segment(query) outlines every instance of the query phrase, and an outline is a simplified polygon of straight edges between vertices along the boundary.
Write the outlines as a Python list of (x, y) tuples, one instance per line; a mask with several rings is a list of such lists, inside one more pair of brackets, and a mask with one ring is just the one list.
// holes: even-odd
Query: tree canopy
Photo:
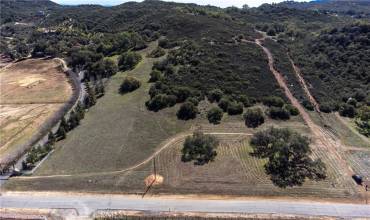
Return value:
[(253, 150), (252, 155), (259, 158), (265, 158), (269, 160), (265, 165), (265, 171), (270, 177), (273, 183), (278, 186), (283, 188), (288, 187), (299, 186), (303, 184), (307, 178), (318, 181), (326, 178), (326, 165), (319, 159), (313, 159), (310, 157), (311, 151), (308, 138), (301, 135), (288, 129), (270, 128), (266, 130), (258, 132), (253, 136), (250, 142)]
[(216, 150), (217, 146), (218, 148), (219, 142), (216, 137), (215, 137), (211, 135), (207, 135), (201, 132), (194, 132), (192, 136), (186, 138), (186, 139), (183, 146), (181, 159), (183, 162), (187, 162), (194, 161), (195, 166), (196, 165), (203, 165), (208, 163), (214, 160), (217, 154)]

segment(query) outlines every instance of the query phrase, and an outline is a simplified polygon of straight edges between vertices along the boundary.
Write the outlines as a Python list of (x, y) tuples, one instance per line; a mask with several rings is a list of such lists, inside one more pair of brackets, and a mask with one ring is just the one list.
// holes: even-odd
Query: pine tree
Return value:
[(85, 114), (85, 110), (81, 102), (78, 102), (77, 107), (76, 105), (75, 111), (77, 115), (78, 120), (82, 120), (83, 119)]
[(85, 88), (87, 95), (87, 97), (85, 99), (85, 106), (88, 108), (96, 104), (96, 94), (94, 89), (90, 87), (90, 86), (88, 82), (85, 82)]
[(48, 142), (50, 145), (54, 145), (56, 141), (55, 135), (54, 135), (52, 131), (50, 132), (49, 133), (48, 138)]
[(65, 139), (66, 137), (67, 132), (66, 131), (64, 127), (60, 126), (57, 132), (57, 136), (61, 139)]
[(66, 132), (70, 131), (69, 130), (69, 127), (67, 122), (65, 118), (66, 117), (63, 117), (60, 124), (60, 127), (63, 127)]
[(66, 137), (66, 135), (68, 131), (68, 125), (65, 118), (63, 117), (59, 126), (57, 133), (56, 132), (57, 137), (59, 137), (61, 139), (65, 139)]
[(79, 121), (80, 121), (77, 114), (73, 109), (72, 112), (70, 114), (68, 122), (70, 130), (71, 129), (72, 129), (78, 126), (79, 125)]

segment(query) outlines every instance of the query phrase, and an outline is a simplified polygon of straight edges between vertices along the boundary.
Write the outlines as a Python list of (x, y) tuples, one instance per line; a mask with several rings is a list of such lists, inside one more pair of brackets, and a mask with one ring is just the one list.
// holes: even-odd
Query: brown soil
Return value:
[(11, 158), (14, 158), (23, 151), (23, 147), (38, 130), (69, 100), (72, 95), (72, 87), (67, 76), (61, 67), (61, 63), (59, 59), (28, 59), (20, 62), (10, 64), (0, 70), (0, 164), (8, 163)]
[(161, 185), (163, 182), (163, 176), (156, 174), (157, 175), (152, 174), (150, 175), (144, 180), (145, 184), (147, 187), (152, 186)]

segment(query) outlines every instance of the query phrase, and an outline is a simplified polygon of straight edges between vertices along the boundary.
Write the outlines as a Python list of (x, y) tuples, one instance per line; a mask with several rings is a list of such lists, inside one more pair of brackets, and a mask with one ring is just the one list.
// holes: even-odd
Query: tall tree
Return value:
[(269, 160), (265, 165), (265, 170), (274, 184), (282, 188), (302, 185), (305, 182), (306, 178), (318, 181), (326, 178), (326, 168), (324, 163), (319, 159), (314, 160), (310, 157), (311, 151), (308, 138), (301, 135), (288, 129), (283, 129), (271, 128), (264, 131), (257, 132), (252, 138), (250, 142), (253, 150), (252, 155), (261, 158), (266, 158)]

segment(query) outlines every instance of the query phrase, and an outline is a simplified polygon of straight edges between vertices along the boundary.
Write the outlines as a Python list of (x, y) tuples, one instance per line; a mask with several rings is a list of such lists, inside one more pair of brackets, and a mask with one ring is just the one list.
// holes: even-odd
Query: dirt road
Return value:
[[(351, 178), (354, 173), (351, 167), (349, 166), (344, 158), (344, 147), (340, 141), (323, 128), (314, 123), (310, 116), (303, 107), (298, 100), (294, 97), (292, 93), (289, 89), (283, 76), (283, 75), (274, 68), (274, 60), (272, 54), (268, 48), (264, 47), (262, 42), (266, 38), (255, 39), (255, 43), (262, 48), (266, 55), (268, 59), (268, 64), (270, 69), (277, 81), (279, 85), (284, 91), (285, 94), (292, 104), (294, 106), (299, 110), (300, 114), (304, 121), (313, 133), (314, 139), (314, 147), (319, 147), (325, 150), (331, 156), (336, 159), (338, 169), (346, 174), (347, 174), (347, 178)], [(311, 95), (307, 87), (308, 86), (303, 86), (310, 99), (315, 107), (318, 108), (318, 105), (314, 98)], [(300, 79), (304, 85), (306, 85), (302, 77)], [(292, 63), (295, 70), (300, 70)], [(299, 71), (296, 75), (300, 75)]]

